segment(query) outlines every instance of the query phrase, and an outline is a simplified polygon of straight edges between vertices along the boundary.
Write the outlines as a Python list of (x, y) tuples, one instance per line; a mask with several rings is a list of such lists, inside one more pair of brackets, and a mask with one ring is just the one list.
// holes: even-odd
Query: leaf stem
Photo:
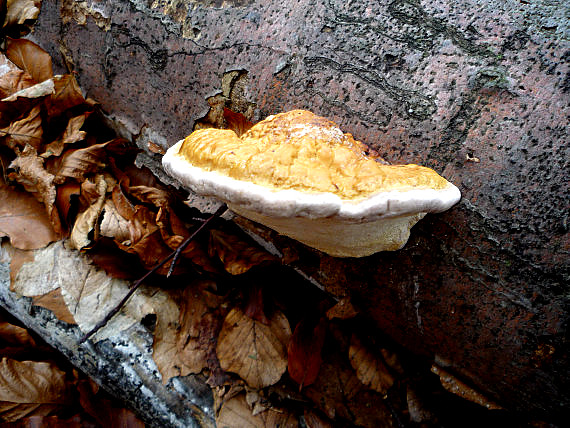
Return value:
[(107, 315), (79, 340), (79, 344), (82, 344), (108, 323), (109, 320), (118, 313), (128, 300), (140, 286), (145, 279), (167, 263), (171, 259), (173, 259), (167, 276), (170, 276), (174, 268), (174, 266), (184, 248), (214, 219), (224, 214), (227, 209), (227, 204), (222, 204), (215, 213), (209, 217), (187, 238), (171, 253), (156, 265), (142, 277), (135, 282), (123, 298)]

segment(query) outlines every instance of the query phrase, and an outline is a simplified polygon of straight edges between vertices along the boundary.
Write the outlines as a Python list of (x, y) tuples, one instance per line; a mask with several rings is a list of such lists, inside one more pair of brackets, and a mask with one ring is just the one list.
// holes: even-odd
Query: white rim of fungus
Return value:
[(214, 171), (208, 171), (190, 164), (183, 156), (178, 154), (183, 141), (182, 139), (169, 149), (161, 161), (166, 172), (196, 193), (205, 196), (213, 196), (229, 204), (269, 216), (281, 217), (334, 218), (348, 222), (364, 222), (419, 213), (433, 213), (445, 211), (459, 201), (461, 196), (458, 188), (451, 183), (442, 189), (416, 189), (404, 191), (398, 190), (377, 193), (357, 201), (344, 199), (332, 193), (309, 193), (290, 189), (280, 190), (233, 178)]

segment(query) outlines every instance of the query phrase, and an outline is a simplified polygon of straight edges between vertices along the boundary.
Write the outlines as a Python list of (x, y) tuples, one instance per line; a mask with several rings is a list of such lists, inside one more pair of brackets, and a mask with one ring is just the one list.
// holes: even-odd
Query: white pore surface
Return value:
[(178, 154), (183, 141), (179, 141), (167, 151), (162, 160), (165, 171), (177, 179), (186, 187), (201, 195), (214, 196), (224, 201), (233, 207), (235, 211), (243, 210), (249, 212), (255, 212), (267, 217), (288, 218), (299, 217), (311, 219), (325, 218), (334, 219), (343, 223), (358, 223), (411, 215), (419, 213), (438, 212), (446, 210), (459, 201), (460, 193), (457, 187), (450, 183), (446, 188), (440, 190), (430, 189), (380, 192), (360, 201), (343, 200), (339, 196), (329, 193), (308, 193), (290, 189), (284, 190), (276, 190), (249, 182), (235, 179), (213, 171), (206, 171), (192, 165), (182, 156)]

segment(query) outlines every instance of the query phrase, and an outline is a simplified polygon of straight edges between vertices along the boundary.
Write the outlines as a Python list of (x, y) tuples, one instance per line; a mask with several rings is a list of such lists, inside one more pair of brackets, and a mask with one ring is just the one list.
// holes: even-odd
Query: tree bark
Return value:
[[(216, 122), (216, 112), (224, 105), (255, 120), (293, 108), (307, 109), (331, 119), (393, 163), (417, 163), (434, 168), (462, 190), (463, 200), (447, 213), (425, 217), (413, 230), (405, 249), (361, 259), (337, 259), (297, 246), (301, 257), (295, 265), (335, 295), (349, 294), (378, 327), (415, 352), (425, 354), (509, 408), (554, 417), (570, 407), (568, 367), (569, 252), (568, 215), (568, 120), (570, 96), (568, 5), (563, 2), (470, 0), (460, 2), (403, 0), (385, 2), (324, 0), (275, 1), (239, 0), (103, 0), (99, 1), (45, 0), (33, 37), (56, 58), (56, 65), (73, 69), (87, 95), (98, 101), (124, 134), (131, 136), (146, 153), (141, 160), (160, 174), (160, 157), (147, 149), (149, 140), (166, 148), (192, 131), (198, 121)], [(292, 245), (289, 240), (271, 235), (276, 248)]]

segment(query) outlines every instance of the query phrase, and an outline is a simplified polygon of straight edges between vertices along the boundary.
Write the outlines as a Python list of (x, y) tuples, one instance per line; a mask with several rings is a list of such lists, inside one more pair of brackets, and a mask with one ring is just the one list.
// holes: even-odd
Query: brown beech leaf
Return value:
[(384, 363), (381, 357), (376, 355), (364, 346), (358, 337), (353, 334), (351, 338), (349, 350), (349, 359), (352, 366), (356, 371), (357, 376), (360, 381), (374, 390), (385, 395), (388, 390), (394, 383), (394, 378)]
[(0, 320), (0, 345), (8, 344), (13, 346), (15, 345), (32, 348), (36, 346), (34, 339), (31, 336), (26, 329), (12, 324), (8, 322)]
[(89, 419), (89, 421), (84, 420), (80, 414), (78, 414), (65, 419), (55, 415), (51, 416), (32, 416), (19, 419), (9, 425), (9, 428), (84, 428), (91, 427), (95, 428)]
[(73, 316), (67, 307), (60, 288), (51, 291), (46, 294), (31, 297), (33, 305), (43, 307), (53, 312), (54, 315), (60, 320), (73, 325), (77, 324)]
[(110, 277), (131, 280), (139, 278), (146, 272), (137, 255), (120, 250), (110, 238), (100, 237), (89, 250), (89, 257), (93, 262), (107, 273)]
[(232, 130), (236, 133), (238, 137), (248, 131), (253, 125), (253, 123), (247, 120), (243, 114), (234, 112), (228, 108), (224, 108), (223, 116), (226, 122), (227, 128)]
[(0, 129), (0, 141), (3, 141), (9, 148), (13, 149), (17, 147), (22, 148), (28, 144), (37, 150), (41, 144), (43, 135), (42, 120), (40, 115), (41, 111), (40, 106), (36, 106), (24, 116), (10, 123), (10, 125), (4, 128)]
[(84, 148), (78, 149), (68, 149), (62, 156), (61, 163), (54, 182), (59, 185), (64, 182), (66, 178), (70, 178), (82, 181), (87, 174), (97, 172), (101, 170), (105, 166), (105, 162), (107, 155), (105, 148), (111, 141), (99, 144), (94, 144)]
[(210, 238), (209, 253), (210, 257), (217, 255), (223, 263), (225, 268), (230, 274), (235, 275), (243, 274), (253, 267), (266, 263), (275, 262), (277, 258), (261, 248), (234, 235), (215, 229), (210, 229)]
[(239, 394), (224, 403), (221, 408), (216, 419), (216, 424), (218, 427), (237, 428), (272, 428), (276, 427), (289, 428), (297, 428), (299, 423), (296, 417), (288, 411), (283, 409), (268, 409), (254, 415), (247, 403), (245, 394)]
[(346, 297), (343, 297), (332, 307), (326, 312), (326, 315), (329, 320), (336, 318), (341, 319), (348, 319), (352, 318), (358, 314), (358, 313), (351, 303), (350, 298)]
[(6, 41), (6, 56), (15, 64), (30, 75), (38, 84), (52, 78), (53, 74), (51, 55), (36, 44), (29, 40), (23, 39), (13, 39), (8, 37)]
[(502, 407), (492, 401), (462, 381), (457, 378), (447, 371), (434, 363), (431, 368), (432, 372), (439, 376), (442, 386), (448, 391), (465, 399), (485, 407), (490, 410), (497, 409), (502, 409)]
[(41, 0), (6, 0), (7, 6), (6, 14), (2, 28), (6, 30), (16, 29), (17, 33), (21, 33), (21, 27), (27, 27), (31, 25), (30, 23), (36, 20), (40, 12), (41, 4)]
[(46, 103), (48, 114), (50, 117), (54, 117), (58, 116), (65, 111), (71, 108), (86, 103), (83, 95), (74, 75), (70, 74), (53, 76), (54, 88), (54, 94), (47, 98)]
[(37, 151), (31, 146), (27, 145), (22, 153), (11, 163), (10, 168), (14, 168), (16, 172), (8, 174), (10, 178), (23, 185), (26, 190), (31, 193), (40, 201), (42, 201), (54, 230), (58, 234), (62, 233), (61, 221), (55, 205), (56, 195), (56, 189), (54, 183), (54, 176), (44, 169), (44, 161), (41, 157), (37, 156)]
[(85, 139), (87, 133), (80, 130), (84, 123), (89, 113), (84, 113), (84, 114), (74, 117), (69, 120), (65, 130), (58, 138), (47, 145), (45, 151), (42, 155), (43, 157), (56, 156), (61, 156), (66, 144), (71, 144)]
[(41, 248), (60, 238), (54, 230), (43, 205), (27, 192), (16, 190), (14, 187), (4, 184), (0, 180), (0, 237), (9, 237), (12, 245), (17, 248), (26, 250)]
[(26, 416), (37, 415), (47, 415), (56, 409), (70, 402), (69, 390), (65, 378), (65, 373), (52, 364), (45, 362), (24, 361), (22, 362), (5, 358), (0, 361), (0, 418), (8, 422), (12, 422)]
[(316, 379), (322, 362), (321, 351), (324, 343), (326, 332), (326, 322), (323, 317), (316, 324), (305, 319), (300, 321), (297, 325), (290, 340), (288, 348), (288, 371), (291, 378), (298, 384), (300, 390), (305, 386), (311, 385)]
[(287, 367), (287, 345), (291, 335), (289, 323), (284, 314), (276, 310), (270, 320), (270, 324), (266, 325), (250, 318), (240, 308), (234, 308), (227, 315), (218, 339), (217, 353), (221, 366), (224, 370), (236, 373), (253, 388), (262, 388), (278, 382)]
[(81, 185), (75, 181), (57, 186), (56, 190), (57, 192), (55, 205), (60, 215), (60, 217), (66, 228), (67, 231), (73, 224), (79, 208), (78, 204), (81, 191)]
[[(1, 76), (0, 77), (0, 99), (3, 100), (20, 91), (24, 89), (35, 85), (36, 83), (30, 75), (22, 70), (15, 67)], [(4, 63), (4, 62), (0, 56), (0, 66), (10, 67), (9, 65)]]
[[(103, 175), (100, 174), (95, 177), (95, 184), (98, 197), (87, 209), (78, 215), (71, 232), (69, 241), (71, 248), (80, 250), (91, 245), (92, 241), (90, 234), (95, 228), (104, 206), (107, 189), (107, 183)], [(84, 186), (82, 185), (82, 191)]]
[[(171, 294), (172, 301), (165, 303), (157, 314), (153, 350), (153, 358), (157, 365), (165, 383), (173, 376), (185, 376), (192, 373), (199, 373), (206, 368), (210, 368), (210, 377), (216, 387), (226, 378), (219, 365), (216, 354), (216, 340), (227, 310), (222, 307), (223, 298), (207, 290), (214, 284), (210, 281), (199, 281), (190, 285), (181, 293)], [(175, 310), (168, 305), (176, 306)]]
[(144, 203), (148, 203), (152, 204), (157, 207), (165, 207), (169, 206), (171, 197), (169, 193), (165, 190), (160, 188), (148, 186), (140, 185), (138, 186), (130, 186), (128, 191), (130, 195), (136, 198)]
[(91, 380), (81, 380), (77, 386), (80, 403), (84, 410), (99, 423), (101, 427), (145, 428), (145, 424), (131, 411), (123, 407), (117, 406), (115, 403), (101, 395), (97, 386), (93, 384)]

